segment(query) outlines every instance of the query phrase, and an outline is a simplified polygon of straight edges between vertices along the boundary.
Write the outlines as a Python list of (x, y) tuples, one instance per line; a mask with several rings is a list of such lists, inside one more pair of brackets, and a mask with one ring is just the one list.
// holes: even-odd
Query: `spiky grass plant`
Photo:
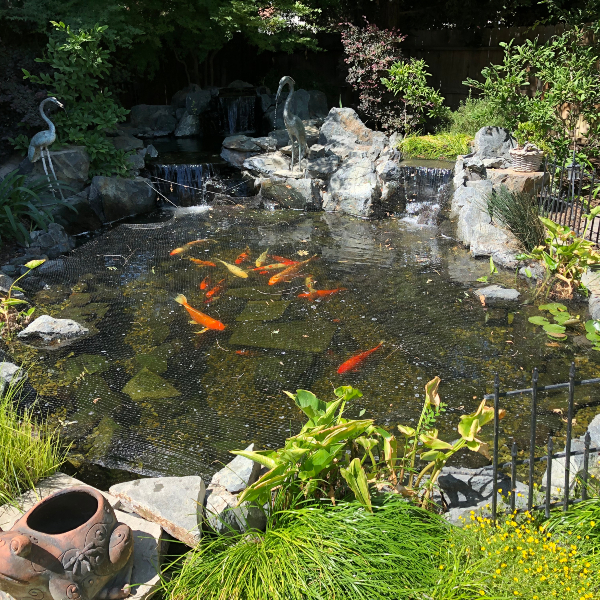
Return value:
[(506, 186), (502, 185), (488, 196), (486, 209), (492, 220), (509, 230), (517, 239), (523, 250), (529, 252), (537, 246), (544, 244), (546, 235), (544, 226), (539, 218), (539, 210), (535, 195), (527, 193), (510, 191)]
[(36, 419), (33, 406), (28, 408), (18, 408), (18, 403), (23, 391), (23, 378), (17, 383), (10, 383), (0, 395), (0, 504), (11, 502), (24, 491), (31, 489), (43, 478), (55, 473), (64, 460), (65, 450), (61, 445), (57, 432)]
[(404, 156), (410, 158), (415, 158), (441, 160), (455, 160), (458, 155), (464, 155), (470, 153), (470, 145), (472, 141), (472, 136), (461, 133), (439, 133), (434, 135), (416, 136), (407, 136), (400, 142), (398, 147)]
[(211, 541), (204, 540), (184, 561), (174, 567), (173, 578), (163, 583), (164, 596), (170, 600), (307, 600), (345, 600), (412, 599), (423, 598), (439, 576), (439, 549), (447, 534), (447, 526), (441, 518), (411, 505), (401, 498), (393, 496), (370, 512), (357, 503), (343, 504), (333, 507), (310, 507), (284, 511), (277, 515), (277, 524), (273, 527), (273, 518), (266, 531), (217, 537)]

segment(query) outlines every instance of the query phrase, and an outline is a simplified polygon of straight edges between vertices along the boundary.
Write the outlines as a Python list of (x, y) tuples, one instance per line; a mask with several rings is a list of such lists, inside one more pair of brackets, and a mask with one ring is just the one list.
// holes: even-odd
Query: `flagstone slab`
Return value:
[(279, 300), (275, 301), (265, 300), (259, 300), (257, 301), (249, 301), (244, 310), (236, 319), (238, 321), (266, 321), (275, 320), (281, 317), (291, 302), (287, 300)]

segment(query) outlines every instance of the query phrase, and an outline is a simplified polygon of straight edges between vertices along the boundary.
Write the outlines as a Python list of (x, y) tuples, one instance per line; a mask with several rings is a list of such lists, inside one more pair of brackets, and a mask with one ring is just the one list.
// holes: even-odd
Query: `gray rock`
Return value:
[(49, 223), (47, 232), (41, 231), (35, 231), (30, 234), (31, 240), (28, 250), (28, 254), (40, 256), (43, 254), (50, 258), (54, 259), (63, 254), (71, 250), (75, 247), (75, 240), (71, 236), (67, 234), (63, 226), (57, 222)]
[(208, 109), (212, 96), (211, 92), (208, 90), (196, 90), (188, 94), (185, 101), (185, 107), (188, 114), (196, 116), (201, 114)]
[[(261, 467), (260, 464), (242, 456), (236, 456), (232, 461), (214, 475), (211, 481), (211, 486), (220, 486), (224, 488), (229, 492), (233, 494), (239, 493), (258, 480)], [(254, 443), (244, 449), (249, 452), (254, 450)]]
[[(597, 414), (588, 426), (587, 430), (590, 434), (592, 447), (600, 447), (600, 414)], [(581, 439), (583, 439), (583, 435)]]
[(338, 168), (341, 160), (335, 155), (330, 156), (325, 156), (308, 161), (307, 170), (309, 177), (327, 180)]
[(482, 160), (476, 156), (464, 160), (463, 165), (465, 172), (465, 179), (468, 181), (474, 181), (485, 180), (487, 176), (487, 171)]
[(68, 319), (56, 319), (47, 315), (43, 315), (36, 319), (23, 330), (17, 334), (18, 338), (26, 342), (33, 341), (40, 341), (44, 344), (52, 344), (54, 348), (56, 343), (66, 341), (72, 341), (80, 338), (88, 334), (89, 330), (75, 321)]
[(83, 190), (79, 193), (66, 199), (68, 203), (74, 210), (64, 206), (57, 207), (53, 212), (56, 222), (60, 223), (65, 229), (68, 234), (75, 235), (99, 229), (102, 225), (102, 221), (92, 208), (89, 201), (89, 193), (90, 187)]
[(216, 532), (223, 534), (233, 531), (264, 530), (266, 526), (266, 515), (263, 508), (246, 502), (239, 504), (237, 497), (229, 492), (224, 487), (210, 485), (207, 490), (205, 511), (208, 526)]
[(158, 157), (158, 152), (155, 147), (151, 144), (149, 144), (146, 148), (146, 156), (152, 158), (154, 158)]
[[(444, 467), (438, 479), (438, 485), (448, 505), (448, 509), (473, 507), (481, 503), (491, 502), (493, 494), (493, 483), (492, 470), (488, 468), (475, 469)], [(507, 491), (510, 487), (510, 478), (503, 473), (499, 473), (498, 488)]]
[(186, 111), (179, 122), (176, 128), (174, 133), (175, 137), (187, 137), (196, 135), (200, 134), (200, 123), (198, 115), (190, 114), (186, 109)]
[(483, 297), (485, 301), (486, 305), (500, 305), (517, 301), (521, 293), (514, 289), (504, 288), (498, 285), (491, 285), (483, 288), (480, 288), (473, 291), (473, 295), (477, 297)]
[(16, 267), (12, 265), (8, 264), (7, 264), (0, 267), (0, 271), (5, 274), (11, 276), (9, 275), (14, 275), (16, 271)]
[(283, 147), (289, 144), (290, 140), (289, 135), (286, 129), (278, 129), (271, 131), (268, 135), (269, 137), (275, 139), (276, 147), (279, 148)]
[(252, 174), (257, 177), (268, 177), (272, 175), (277, 171), (289, 169), (290, 165), (290, 161), (280, 153), (270, 153), (258, 156), (254, 156), (245, 160), (242, 165), (246, 169)]
[(319, 130), (316, 126), (309, 124), (305, 124), (305, 129), (307, 145), (309, 147), (317, 143), (319, 138)]
[(319, 144), (325, 146), (329, 145), (338, 146), (352, 146), (359, 144), (370, 145), (373, 141), (373, 131), (366, 127), (352, 108), (332, 108), (329, 113), (320, 131), (319, 140)]
[(158, 524), (168, 533), (177, 539), (192, 547), (196, 546), (201, 538), (202, 510), (206, 493), (204, 481), (198, 476), (188, 476), (186, 477), (168, 477), (140, 479), (112, 486), (109, 491), (114, 496), (128, 503), (138, 515), (147, 520)]
[(148, 184), (148, 180), (144, 178), (127, 179), (116, 177), (109, 177), (97, 176), (93, 178), (89, 198), (90, 205), (102, 222), (112, 222), (129, 216), (142, 214), (152, 211), (156, 206), (156, 194)]
[(483, 127), (476, 133), (474, 141), (475, 155), (480, 159), (486, 159), (501, 158), (510, 159), (509, 151), (513, 148), (517, 147), (518, 143), (507, 130), (499, 127)]
[(328, 155), (325, 147), (319, 144), (314, 144), (309, 148), (309, 152), (308, 159), (315, 159), (324, 157)]
[(186, 100), (188, 95), (196, 92), (201, 91), (201, 87), (197, 84), (193, 83), (178, 91), (173, 95), (171, 102), (172, 107), (176, 110), (179, 109), (186, 109)]
[(293, 113), (298, 116), (302, 120), (308, 120), (310, 117), (309, 105), (310, 101), (310, 93), (303, 89), (299, 89), (294, 92), (292, 99), (292, 104), (291, 108)]
[(228, 88), (237, 89), (242, 89), (253, 88), (255, 87), (251, 84), (242, 80), (234, 80), (227, 86)]
[(59, 260), (53, 259), (55, 260), (48, 260), (37, 269), (37, 273), (41, 276), (46, 275), (54, 275), (64, 273), (66, 269), (65, 261)]
[(246, 152), (242, 151), (232, 150), (226, 148), (222, 148), (220, 155), (224, 160), (233, 166), (238, 168), (242, 168), (247, 160), (259, 153), (259, 151), (250, 151)]
[(0, 394), (4, 392), (7, 386), (12, 383), (15, 384), (23, 379), (27, 377), (27, 372), (17, 365), (9, 362), (2, 362), (0, 365)]
[(319, 90), (311, 90), (308, 92), (309, 96), (309, 106), (308, 104), (309, 112), (311, 117), (326, 117), (329, 111), (328, 106), (327, 98), (325, 93)]
[(111, 141), (117, 150), (121, 150), (128, 151), (139, 149), (144, 147), (143, 141), (131, 135), (124, 135), (122, 134), (115, 137), (111, 138)]
[(176, 119), (179, 121), (186, 113), (186, 109), (184, 108), (177, 108), (175, 112)]
[(534, 282), (541, 279), (545, 276), (545, 269), (541, 263), (537, 262), (519, 268), (519, 276)]
[[(90, 159), (86, 149), (82, 146), (70, 146), (60, 150), (52, 151), (50, 153), (52, 161), (58, 180), (68, 185), (69, 189), (62, 193), (66, 196), (81, 191), (86, 185), (88, 178)], [(46, 177), (41, 159), (33, 164), (33, 168), (26, 179), (27, 182), (33, 178), (42, 177)]]
[(255, 139), (249, 137), (244, 135), (233, 135), (225, 138), (222, 144), (223, 147), (232, 150), (248, 152), (258, 152), (264, 148), (258, 144)]
[(381, 181), (385, 182), (394, 181), (398, 181), (400, 176), (400, 169), (398, 163), (395, 161), (389, 160), (385, 160), (377, 165), (376, 170), (378, 176)]
[(130, 121), (132, 126), (140, 130), (140, 137), (153, 136), (157, 137), (170, 134), (174, 131), (177, 125), (175, 110), (171, 105), (143, 105), (132, 106), (130, 114)]
[(377, 185), (377, 176), (372, 161), (364, 158), (346, 160), (331, 177), (328, 186), (328, 195), (323, 205), (324, 210), (334, 212), (338, 211), (355, 216), (362, 217), (374, 216), (380, 196), (380, 191)]
[(491, 181), (494, 189), (496, 190), (503, 186), (513, 192), (529, 194), (533, 195), (540, 192), (543, 186), (544, 180), (549, 181), (549, 174), (541, 172), (535, 172), (531, 173), (523, 172), (518, 172), (511, 169), (493, 169), (487, 174), (487, 178)]
[(389, 137), (389, 146), (394, 149), (397, 149), (399, 144), (403, 139), (404, 136), (400, 133), (396, 132)]
[(496, 169), (503, 168), (505, 164), (505, 159), (501, 158), (491, 158), (487, 159), (483, 159), (482, 162), (484, 169)]
[(132, 154), (125, 159), (129, 165), (129, 169), (132, 170), (138, 171), (144, 168), (145, 164), (144, 157), (138, 154)]
[(270, 137), (259, 137), (257, 138), (251, 138), (255, 145), (256, 145), (262, 150), (266, 152), (274, 152), (277, 148), (277, 144), (275, 139)]
[(275, 98), (269, 94), (264, 93), (260, 95), (261, 109), (263, 113), (267, 112), (270, 108), (274, 106), (275, 102)]
[(321, 195), (321, 188), (322, 182), (317, 179), (274, 176), (261, 180), (260, 198), (268, 202), (275, 202), (282, 208), (287, 208), (303, 210), (308, 209), (320, 209), (322, 204)]

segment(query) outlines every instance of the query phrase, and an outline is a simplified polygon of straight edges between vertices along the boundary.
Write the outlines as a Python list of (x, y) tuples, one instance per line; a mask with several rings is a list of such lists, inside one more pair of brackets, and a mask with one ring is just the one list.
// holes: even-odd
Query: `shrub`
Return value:
[(76, 211), (69, 203), (58, 199), (52, 194), (51, 187), (57, 194), (59, 189), (70, 189), (67, 185), (54, 181), (51, 185), (46, 177), (35, 178), (25, 185), (25, 176), (14, 172), (7, 175), (0, 183), (0, 246), (6, 239), (14, 239), (23, 244), (27, 244), (30, 240), (29, 231), (38, 227), (45, 230), (50, 222), (55, 221), (51, 211), (58, 206), (65, 206)]
[(398, 46), (405, 38), (397, 29), (388, 30), (379, 28), (366, 22), (366, 26), (362, 28), (350, 23), (339, 24), (344, 28), (341, 33), (341, 37), (344, 48), (345, 61), (349, 66), (346, 81), (352, 85), (353, 89), (359, 93), (359, 101), (358, 110), (365, 119), (385, 130), (402, 128), (403, 119), (400, 105), (393, 103), (389, 103), (385, 97), (387, 89), (382, 80), (389, 72), (390, 67), (402, 58), (402, 53)]
[(35, 419), (33, 407), (18, 410), (16, 405), (22, 394), (22, 380), (18, 383), (11, 383), (0, 395), (0, 503), (9, 502), (25, 491), (34, 487), (37, 482), (55, 472), (63, 462), (65, 454), (61, 447), (57, 433)]
[(484, 98), (476, 99), (469, 96), (466, 101), (462, 102), (456, 111), (451, 111), (447, 117), (447, 123), (444, 127), (450, 134), (464, 134), (474, 137), (477, 132), (482, 128), (488, 126), (506, 127), (506, 119), (500, 110), (492, 103)]
[(50, 88), (52, 92), (65, 106), (66, 110), (56, 113), (53, 118), (56, 126), (58, 143), (84, 144), (91, 158), (89, 177), (96, 175), (126, 175), (128, 170), (125, 151), (117, 151), (105, 132), (112, 129), (120, 122), (124, 121), (128, 111), (119, 106), (108, 89), (101, 87), (102, 79), (110, 72), (109, 51), (101, 46), (106, 27), (96, 26), (89, 30), (74, 31), (63, 23), (52, 22), (56, 30), (56, 36), (50, 39), (47, 48), (47, 56), (36, 61), (49, 64), (53, 71), (36, 76), (24, 69), (25, 78)]
[(539, 218), (539, 209), (536, 197), (532, 194), (511, 191), (505, 186), (500, 186), (499, 190), (494, 190), (487, 198), (487, 211), (491, 218), (509, 230), (515, 237), (524, 251), (531, 252), (535, 247), (544, 243), (545, 237), (545, 228)]
[(439, 517), (418, 509), (397, 496), (389, 498), (370, 513), (358, 504), (308, 508), (286, 511), (277, 515), (277, 526), (268, 526), (266, 531), (217, 537), (211, 541), (205, 540), (176, 567), (170, 581), (163, 582), (163, 594), (170, 600), (210, 598), (214, 600), (277, 600), (336, 599), (343, 600), (411, 599), (422, 598), (439, 576), (437, 553), (447, 534), (447, 527)]
[(447, 160), (455, 160), (458, 155), (464, 155), (470, 153), (470, 145), (473, 139), (469, 134), (455, 133), (439, 133), (434, 135), (416, 136), (407, 136), (400, 142), (398, 147), (406, 157), (415, 158)]

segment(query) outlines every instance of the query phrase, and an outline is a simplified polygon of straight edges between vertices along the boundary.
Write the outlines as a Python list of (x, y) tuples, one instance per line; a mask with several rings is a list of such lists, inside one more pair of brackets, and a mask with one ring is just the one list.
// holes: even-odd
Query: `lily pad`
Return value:
[(167, 381), (144, 366), (125, 386), (122, 391), (127, 394), (135, 401), (146, 399), (162, 399), (175, 397), (182, 394)]
[(260, 301), (249, 301), (244, 310), (236, 319), (238, 321), (268, 321), (280, 318), (290, 303), (290, 301), (279, 300), (275, 301), (262, 300)]
[(294, 350), (315, 353), (321, 353), (328, 347), (336, 330), (336, 326), (330, 323), (322, 322), (293, 321), (288, 323), (267, 324), (252, 322), (243, 323), (237, 326), (229, 341), (230, 345), (236, 345), (285, 350)]
[(281, 293), (268, 286), (256, 286), (252, 287), (246, 287), (230, 288), (225, 291), (223, 295), (250, 300), (261, 300), (278, 299), (281, 297)]

